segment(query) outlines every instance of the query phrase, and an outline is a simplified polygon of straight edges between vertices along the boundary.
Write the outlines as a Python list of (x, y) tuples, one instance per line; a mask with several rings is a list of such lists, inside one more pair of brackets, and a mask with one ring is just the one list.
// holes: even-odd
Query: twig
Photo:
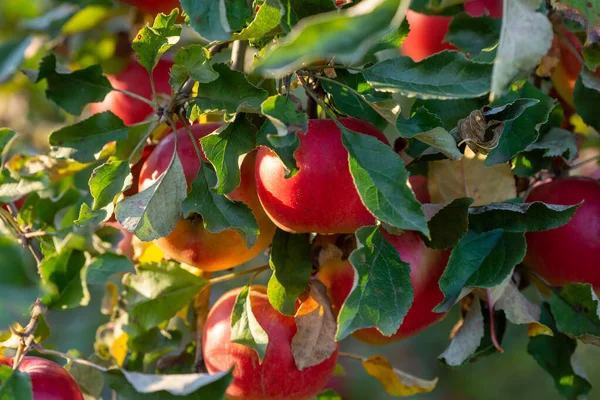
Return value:
[(496, 333), (495, 324), (494, 309), (494, 305), (492, 295), (490, 289), (486, 289), (487, 298), (488, 302), (488, 306), (490, 321), (490, 329), (491, 339), (494, 346), (498, 352), (503, 353), (504, 351), (500, 344), (499, 345), (498, 339)]
[(76, 363), (88, 366), (96, 369), (103, 372), (107, 372), (109, 369), (96, 364), (91, 362), (87, 360), (77, 358), (65, 353), (60, 352), (43, 348), (39, 344), (33, 347), (36, 351), (43, 354), (52, 355), (64, 358)]
[(242, 40), (238, 40), (233, 42), (232, 51), (232, 65), (230, 69), (243, 72), (245, 64), (246, 52), (248, 44), (248, 41)]
[(362, 362), (364, 362), (368, 359), (366, 358), (352, 353), (342, 352), (340, 351), (338, 354), (339, 356), (353, 359), (358, 360)]
[(598, 160), (600, 160), (600, 155), (596, 155), (596, 156), (591, 157), (575, 164), (569, 166), (569, 169), (574, 169), (578, 168), (587, 163), (590, 162)]
[(15, 232), (18, 237), (20, 243), (24, 246), (28, 248), (34, 257), (38, 266), (41, 262), (43, 258), (43, 255), (40, 249), (36, 243), (26, 236), (30, 231), (26, 228), (19, 226), (16, 220), (18, 214), (18, 210), (14, 202), (8, 202), (7, 205), (9, 209), (9, 214), (7, 217), (2, 209), (2, 214), (10, 225), (14, 228)]
[(269, 264), (263, 266), (238, 272), (228, 274), (213, 278), (209, 280), (209, 285), (211, 285), (219, 283), (236, 278), (242, 276), (252, 274), (257, 274), (270, 268)]
[(132, 92), (126, 90), (118, 89), (113, 87), (112, 91), (116, 91), (122, 93), (135, 99), (141, 101), (154, 108), (156, 107), (156, 103), (144, 97)]
[(25, 355), (36, 345), (34, 341), (34, 334), (39, 322), (39, 318), (46, 313), (47, 309), (40, 299), (37, 299), (33, 306), (31, 314), (31, 319), (22, 332), (17, 332), (12, 329), (11, 330), (14, 334), (21, 337), (13, 363), (13, 370), (17, 370), (23, 360)]
[[(196, 294), (194, 302), (194, 308), (196, 320), (196, 343), (195, 368), (196, 373), (202, 373), (207, 372), (203, 357), (203, 353), (202, 342), (204, 329), (210, 306), (210, 291), (211, 293), (210, 285), (206, 285)], [(212, 275), (212, 272), (203, 272), (202, 277), (209, 280)]]

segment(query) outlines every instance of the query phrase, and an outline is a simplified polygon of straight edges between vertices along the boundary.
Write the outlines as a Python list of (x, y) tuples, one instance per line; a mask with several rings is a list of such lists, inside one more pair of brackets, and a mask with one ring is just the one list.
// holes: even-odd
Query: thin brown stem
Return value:
[(220, 276), (209, 280), (209, 285), (212, 285), (226, 281), (242, 276), (252, 274), (256, 274), (266, 270), (270, 269), (270, 265), (265, 265), (263, 266), (247, 270), (236, 272)]
[[(203, 373), (207, 372), (203, 357), (203, 353), (202, 342), (204, 329), (210, 307), (210, 295), (211, 289), (210, 285), (206, 285), (196, 294), (194, 302), (194, 307), (196, 322), (196, 344), (195, 367), (195, 371), (198, 373)], [(202, 277), (209, 280), (212, 275), (212, 272), (203, 272)]]
[(338, 354), (339, 356), (353, 359), (358, 360), (362, 362), (364, 362), (368, 359), (366, 358), (352, 353), (342, 352), (340, 351)]
[(13, 333), (21, 337), (13, 363), (13, 369), (17, 370), (23, 360), (25, 355), (36, 345), (34, 341), (34, 334), (39, 322), (40, 316), (44, 315), (47, 311), (46, 306), (42, 303), (40, 299), (37, 299), (33, 306), (31, 314), (31, 318), (29, 322), (25, 327), (21, 333), (11, 329)]
[(9, 210), (8, 214), (5, 210), (1, 210), (0, 212), (4, 218), (13, 228), (17, 236), (20, 243), (24, 246), (28, 248), (39, 266), (43, 258), (43, 255), (37, 243), (26, 236), (30, 232), (27, 228), (19, 226), (17, 220), (18, 210), (14, 202), (10, 202), (6, 204), (8, 205)]
[(44, 354), (56, 356), (64, 358), (76, 363), (88, 366), (96, 369), (103, 372), (107, 372), (108, 368), (103, 367), (87, 360), (77, 358), (65, 353), (60, 352), (53, 350), (46, 349), (40, 346), (41, 345), (37, 345), (33, 348), (38, 352)]
[(137, 100), (141, 101), (154, 108), (156, 107), (156, 104), (152, 101), (144, 97), (132, 92), (125, 90), (114, 88), (111, 90), (122, 93)]
[(598, 160), (600, 160), (600, 155), (595, 155), (597, 156), (594, 156), (579, 162), (575, 164), (569, 166), (569, 169), (574, 169), (578, 168), (587, 163), (592, 162)]
[(490, 329), (491, 339), (494, 346), (498, 352), (503, 353), (504, 351), (500, 344), (498, 340), (495, 326), (494, 305), (492, 295), (490, 289), (486, 289), (487, 298), (488, 302), (488, 306), (490, 321)]

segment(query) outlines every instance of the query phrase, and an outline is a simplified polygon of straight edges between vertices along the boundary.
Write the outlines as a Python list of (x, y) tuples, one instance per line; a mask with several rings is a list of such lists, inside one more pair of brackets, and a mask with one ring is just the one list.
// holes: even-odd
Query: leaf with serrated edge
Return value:
[(498, 300), (494, 303), (494, 307), (497, 309), (503, 310), (508, 320), (514, 324), (533, 324), (537, 326), (535, 329), (538, 335), (539, 334), (553, 335), (552, 330), (539, 322), (541, 313), (540, 305), (530, 302), (511, 281), (505, 288), (503, 293)]
[(363, 73), (367, 81), (377, 90), (396, 93), (409, 97), (416, 97), (420, 99), (438, 99), (443, 100), (476, 98), (489, 93), (492, 68), (491, 64), (476, 63), (469, 60), (462, 53), (455, 51), (443, 51), (418, 62), (413, 61), (409, 56), (402, 56), (390, 59), (377, 63)]
[(468, 213), (469, 207), (472, 203), (472, 199), (468, 198), (459, 198), (449, 202), (438, 204), (424, 204), (423, 208), (431, 234), (431, 239), (423, 238), (427, 246), (436, 249), (445, 249), (454, 246), (467, 231), (468, 227)]
[(268, 336), (257, 320), (253, 312), (252, 307), (251, 295), (252, 291), (249, 285), (245, 285), (241, 290), (237, 296), (234, 304), (231, 316), (231, 334), (230, 338), (231, 342), (241, 344), (249, 347), (256, 351), (259, 359), (259, 363), (263, 362), (269, 340)]
[(168, 236), (175, 227), (181, 216), (182, 207), (181, 205), (187, 194), (187, 184), (182, 166), (176, 147), (168, 168), (152, 184), (141, 192), (126, 198), (117, 204), (115, 212), (117, 219), (122, 226), (129, 231), (135, 233), (137, 237), (143, 241), (149, 241)]
[(278, 142), (272, 141), (272, 138), (278, 135), (277, 130), (270, 120), (266, 120), (258, 131), (256, 142), (257, 146), (265, 146), (272, 150), (279, 158), (283, 164), (285, 171), (285, 177), (288, 178), (292, 177), (298, 173), (299, 171), (294, 155), (295, 151), (299, 148), (300, 144), (298, 137), (294, 134), (286, 136), (286, 138), (291, 138), (291, 140), (286, 141), (284, 147), (277, 146)]
[(128, 161), (113, 161), (115, 162), (106, 163), (94, 169), (89, 180), (90, 193), (94, 199), (93, 210), (98, 210), (105, 207), (113, 202), (118, 195), (129, 188), (133, 182), (133, 178)]
[(336, 340), (340, 341), (357, 330), (363, 328), (374, 327), (384, 335), (389, 336), (395, 333), (399, 328), (413, 301), (414, 294), (410, 278), (410, 266), (401, 260), (395, 248), (385, 240), (377, 226), (367, 226), (356, 231), (357, 240), (361, 243), (360, 247), (352, 252), (349, 259), (355, 270), (353, 286), (338, 315), (338, 331), (336, 335)]
[(543, 137), (534, 143), (528, 146), (527, 151), (536, 150), (544, 150), (544, 157), (562, 157), (569, 162), (573, 160), (577, 154), (576, 135), (569, 131), (564, 129), (554, 127)]
[(266, 116), (276, 128), (279, 136), (284, 136), (290, 133), (306, 133), (308, 129), (308, 119), (306, 114), (298, 110), (297, 106), (288, 97), (281, 95), (277, 95), (268, 97), (261, 105), (261, 113)]
[(173, 9), (169, 15), (161, 14), (157, 15), (152, 26), (147, 25), (139, 31), (132, 43), (132, 47), (137, 55), (137, 61), (150, 72), (154, 69), (163, 54), (179, 41), (181, 32), (181, 25), (176, 25), (175, 22), (179, 14), (179, 9)]
[(295, 315), (295, 322), (297, 327), (297, 331), (292, 340), (291, 345), (292, 354), (296, 365), (299, 370), (318, 365), (331, 357), (338, 347), (335, 337), (337, 326), (333, 312), (331, 302), (327, 294), (327, 289), (319, 280), (312, 280), (310, 286), (310, 291), (307, 299), (302, 302)]
[(104, 253), (95, 258), (86, 267), (86, 280), (88, 285), (93, 284), (105, 284), (108, 280), (110, 276), (117, 273), (134, 272), (133, 265), (131, 261), (124, 255), (118, 255), (111, 253)]
[(273, 239), (269, 264), (273, 272), (269, 281), (267, 289), (267, 293), (270, 304), (277, 310), (283, 314), (292, 315), (296, 312), (296, 301), (299, 295), (307, 289), (309, 280), (312, 273), (312, 264), (309, 241), (307, 235), (301, 234), (291, 234), (279, 229), (278, 228)]
[(281, 17), (283, 16), (284, 10), (279, 0), (266, 0), (261, 6), (252, 22), (239, 33), (233, 35), (232, 40), (245, 40), (257, 38), (262, 38), (280, 26)]
[(484, 320), (482, 315), (480, 302), (476, 299), (467, 313), (462, 326), (455, 335), (450, 344), (438, 358), (445, 360), (445, 363), (451, 366), (459, 366), (475, 353), (479, 346), (484, 336)]
[(408, 177), (408, 173), (401, 158), (391, 148), (374, 137), (358, 133), (339, 125), (342, 132), (342, 140), (349, 154), (348, 161), (355, 185), (360, 196), (367, 209), (378, 219), (399, 229), (416, 230), (429, 237), (429, 231), (419, 202), (415, 199), (414, 194), (406, 184)]
[(557, 330), (571, 337), (578, 339), (584, 343), (600, 346), (600, 301), (590, 284), (570, 284), (563, 287), (556, 292), (553, 292), (550, 300), (550, 306), (556, 321)]
[(174, 64), (171, 70), (171, 74), (170, 83), (174, 91), (178, 91), (186, 80), (188, 76), (198, 82), (203, 83), (211, 82), (217, 79), (219, 75), (214, 70), (209, 58), (208, 50), (200, 45), (193, 44), (187, 47), (183, 47), (179, 49), (174, 58)]
[(468, 155), (468, 150), (460, 161), (445, 160), (430, 162), (428, 171), (429, 177), (429, 189), (433, 203), (442, 203), (462, 197), (470, 197), (474, 199), (474, 206), (484, 205), (493, 202), (504, 201), (516, 197), (516, 187), (510, 164), (500, 164), (488, 168), (484, 167), (484, 162), (479, 156)]
[(369, 375), (377, 379), (385, 389), (387, 393), (393, 396), (402, 397), (412, 396), (421, 393), (429, 393), (436, 387), (438, 379), (430, 380), (426, 380), (415, 377), (392, 367), (388, 360), (383, 355), (374, 355), (363, 361), (362, 363), (365, 370)]
[(521, 78), (537, 66), (540, 60), (550, 49), (553, 37), (552, 26), (547, 16), (537, 11), (542, 0), (512, 0), (505, 2), (505, 7), (503, 13), (501, 33), (496, 57), (494, 63), (491, 85), (491, 92), (490, 96), (492, 100), (500, 97), (514, 80)]

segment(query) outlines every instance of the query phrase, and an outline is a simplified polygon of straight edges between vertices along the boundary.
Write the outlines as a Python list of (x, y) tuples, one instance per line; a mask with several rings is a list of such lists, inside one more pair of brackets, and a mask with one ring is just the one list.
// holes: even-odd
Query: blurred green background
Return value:
[[(366, 356), (381, 354), (387, 357), (394, 367), (426, 379), (439, 378), (438, 386), (432, 393), (417, 396), (424, 399), (451, 400), (560, 399), (552, 380), (527, 353), (527, 327), (509, 325), (502, 344), (506, 353), (492, 355), (460, 368), (451, 368), (443, 365), (436, 359), (449, 343), (448, 335), (458, 318), (458, 310), (453, 310), (443, 321), (415, 337), (384, 347), (367, 346), (352, 338), (342, 342), (341, 350)], [(44, 98), (44, 85), (32, 85), (22, 73), (0, 85), (0, 127), (11, 127), (21, 134), (11, 151), (33, 153), (47, 150), (47, 136), (58, 127), (73, 120)], [(0, 331), (6, 331), (11, 323), (18, 322), (24, 324), (29, 320), (28, 309), (40, 292), (33, 258), (10, 238), (0, 235)], [(99, 313), (103, 292), (92, 292), (92, 302), (88, 307), (64, 312), (50, 312), (47, 321), (53, 333), (45, 346), (65, 352), (75, 348), (85, 355), (92, 353), (96, 329), (109, 318)], [(390, 398), (376, 380), (367, 375), (358, 361), (349, 359), (339, 359), (347, 375), (333, 378), (329, 385), (347, 400), (369, 399), (373, 400)], [(50, 0), (0, 0), (0, 43), (13, 37), (23, 22), (40, 21), (54, 8)], [(600, 386), (600, 348), (580, 344), (576, 353), (593, 386)], [(25, 68), (36, 68), (47, 36), (33, 38)], [(230, 288), (245, 284), (244, 280), (233, 280), (213, 288), (212, 301)], [(588, 398), (600, 400), (600, 390), (596, 387)], [(267, 259), (252, 260), (247, 267), (262, 265)], [(261, 279), (266, 282), (267, 274), (262, 274)]]

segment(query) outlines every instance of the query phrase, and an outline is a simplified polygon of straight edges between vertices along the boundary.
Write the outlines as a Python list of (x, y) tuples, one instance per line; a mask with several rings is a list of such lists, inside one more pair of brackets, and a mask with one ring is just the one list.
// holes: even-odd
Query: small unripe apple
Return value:
[[(410, 28), (410, 32), (402, 44), (400, 50), (402, 54), (410, 57), (415, 61), (419, 61), (443, 50), (456, 50), (457, 48), (448, 42), (444, 42), (444, 38), (447, 33), (453, 17), (445, 16), (428, 15), (408, 10), (406, 15)], [(487, 12), (492, 17), (502, 17), (502, 0), (473, 0), (466, 3), (464, 6), (467, 13), (473, 16), (480, 16)]]
[[(369, 344), (384, 345), (414, 335), (443, 318), (446, 313), (436, 313), (431, 310), (440, 303), (444, 297), (439, 287), (438, 282), (447, 264), (449, 256), (449, 250), (440, 251), (428, 248), (416, 232), (406, 231), (399, 235), (393, 235), (382, 230), (384, 238), (390, 242), (399, 253), (401, 260), (409, 264), (411, 271), (410, 275), (414, 293), (414, 300), (398, 331), (394, 335), (386, 337), (374, 328), (360, 329), (353, 334), (356, 338)], [(331, 259), (319, 268), (319, 278), (327, 287), (335, 311), (338, 312), (351, 291), (354, 280), (355, 271), (349, 261), (343, 261), (339, 259)]]
[[(29, 375), (32, 383), (33, 400), (83, 400), (82, 394), (77, 384), (73, 378), (61, 365), (45, 359), (36, 357), (26, 356), (19, 366), (19, 371), (23, 372)], [(0, 358), (0, 365), (13, 366), (13, 358)]]
[(317, 395), (326, 385), (335, 368), (337, 357), (337, 352), (320, 364), (300, 370), (296, 366), (292, 352), (291, 343), (297, 329), (294, 317), (281, 314), (270, 305), (266, 292), (266, 288), (254, 286), (250, 295), (252, 311), (261, 327), (266, 331), (269, 340), (263, 361), (259, 363), (258, 355), (253, 348), (230, 342), (231, 330), (231, 315), (235, 300), (241, 289), (235, 289), (226, 293), (219, 299), (211, 310), (206, 321), (202, 343), (204, 359), (209, 373), (214, 373), (235, 367), (233, 374), (234, 378), (227, 391), (228, 398), (234, 400), (280, 400), (287, 399), (291, 400), (310, 399)]
[(548, 282), (553, 285), (562, 285), (575, 282), (592, 284), (596, 288), (600, 288), (600, 183), (592, 179), (586, 178), (572, 177), (553, 181), (535, 187), (527, 197), (526, 202), (540, 201), (549, 204), (574, 205), (584, 201), (570, 221), (561, 227), (544, 231), (526, 233), (527, 253), (523, 264), (535, 271)]
[[(201, 216), (193, 216), (188, 219), (181, 219), (169, 236), (156, 240), (156, 245), (175, 260), (194, 266), (205, 271), (215, 271), (232, 268), (255, 257), (267, 248), (271, 241), (275, 231), (275, 227), (263, 210), (256, 194), (254, 175), (255, 151), (245, 156), (241, 166), (241, 181), (239, 187), (227, 196), (231, 199), (244, 202), (251, 208), (258, 223), (260, 232), (259, 238), (251, 248), (247, 247), (244, 238), (237, 232), (230, 229), (217, 233), (211, 233), (204, 228)], [(168, 168), (174, 149), (175, 135), (171, 133), (159, 143), (143, 165), (140, 175), (139, 190), (142, 191), (148, 187)], [(189, 189), (200, 169), (200, 162), (192, 142), (185, 129), (178, 129), (177, 134), (179, 143), (178, 153)], [(196, 124), (191, 129), (199, 147), (201, 138), (215, 131), (221, 125), (216, 123)]]
[[(95, 103), (91, 105), (91, 110), (94, 114), (106, 111), (111, 111), (120, 118), (121, 118), (126, 125), (130, 125), (141, 122), (154, 112), (153, 108), (145, 103), (121, 92), (111, 91), (101, 103)], [(149, 75), (145, 68), (135, 61), (131, 61), (124, 70), (116, 75), (111, 75), (107, 76), (111, 84), (114, 88), (131, 92), (153, 101)], [(170, 69), (173, 64), (171, 61), (161, 59), (153, 71), (153, 77), (155, 86), (157, 93), (171, 95), (171, 87), (169, 83), (170, 73)]]
[[(300, 145), (294, 156), (300, 171), (293, 177), (286, 179), (284, 166), (278, 156), (266, 147), (259, 148), (256, 164), (256, 185), (259, 198), (266, 212), (276, 225), (285, 231), (303, 233), (312, 232), (325, 234), (342, 233), (352, 233), (361, 226), (372, 225), (375, 221), (374, 216), (366, 209), (355, 187), (348, 164), (348, 152), (342, 142), (342, 133), (333, 120), (309, 120), (308, 131), (304, 134), (299, 134)], [(338, 121), (349, 130), (375, 137), (383, 143), (388, 144), (386, 137), (375, 127), (367, 122), (352, 118), (343, 118)]]
[(137, 7), (142, 11), (148, 14), (154, 15), (160, 13), (168, 14), (175, 8), (179, 8), (180, 4), (179, 0), (120, 0)]

